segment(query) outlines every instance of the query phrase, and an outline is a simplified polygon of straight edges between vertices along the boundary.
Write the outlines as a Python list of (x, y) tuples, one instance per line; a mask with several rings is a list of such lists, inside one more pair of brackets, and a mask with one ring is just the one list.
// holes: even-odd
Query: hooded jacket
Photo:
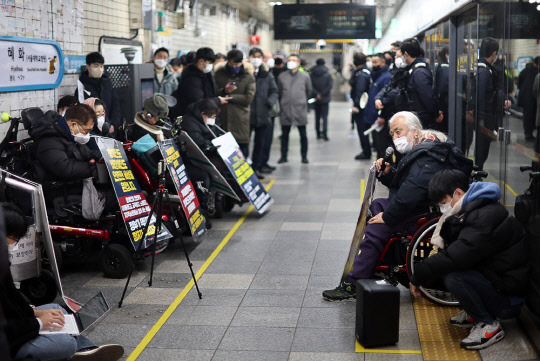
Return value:
[(310, 74), (312, 83), (313, 91), (313, 98), (320, 94), (322, 98), (321, 100), (317, 100), (316, 103), (325, 104), (329, 103), (331, 99), (331, 92), (333, 85), (333, 79), (328, 68), (323, 65), (317, 65), (310, 70)]
[[(239, 74), (232, 74), (228, 69), (227, 62), (222, 62), (216, 66), (214, 76), (219, 95), (232, 97), (227, 104), (222, 105), (220, 114), (220, 118), (224, 129), (231, 132), (238, 143), (249, 143), (250, 133), (250, 106), (256, 91), (256, 84), (254, 74), (254, 67), (248, 62), (243, 62)], [(234, 81), (238, 89), (227, 95), (224, 90), (226, 85)]]
[(201, 150), (204, 152), (205, 150), (213, 147), (211, 140), (214, 139), (214, 136), (208, 128), (204, 122), (204, 120), (202, 117), (201, 102), (198, 102), (189, 106), (185, 114), (182, 118), (182, 130), (186, 132)]
[(458, 169), (469, 175), (472, 170), (472, 161), (466, 158), (453, 142), (446, 142), (434, 141), (425, 139), (404, 156), (399, 163), (397, 169), (392, 168), (386, 176), (381, 177), (381, 182), (389, 188), (389, 203), (382, 216), (385, 223), (391, 225), (397, 225), (401, 223), (412, 215), (420, 213), (427, 208), (429, 202), (428, 193), (429, 183), (434, 174), (444, 169)]
[(70, 131), (65, 119), (55, 112), (47, 112), (39, 119), (29, 132), (35, 143), (34, 156), (44, 173), (43, 178), (38, 181), (79, 181), (92, 176), (91, 166), (89, 162), (92, 158), (92, 154), (89, 148), (85, 145), (76, 143)]
[(177, 90), (172, 94), (177, 100), (177, 105), (171, 108), (169, 116), (172, 119), (176, 119), (176, 117), (184, 115), (189, 105), (197, 102), (205, 98), (212, 98), (219, 106), (220, 102), (216, 95), (214, 80), (211, 73), (205, 73), (198, 68), (195, 64), (191, 64), (182, 71)]
[(277, 85), (273, 76), (270, 72), (267, 65), (264, 62), (260, 67), (255, 77), (256, 79), (256, 92), (251, 104), (250, 117), (250, 124), (252, 128), (256, 128), (269, 126), (271, 124), (270, 111), (278, 99), (278, 90)]
[[(122, 125), (122, 118), (119, 99), (114, 89), (110, 79), (106, 73), (103, 74), (101, 78), (94, 78), (90, 77), (88, 71), (83, 71), (80, 76), (79, 81), (84, 85), (84, 99), (92, 97), (99, 98), (105, 105), (107, 118), (114, 127), (116, 132)], [(75, 92), (75, 97), (78, 97), (78, 88)]]
[(157, 78), (157, 72), (154, 68), (154, 92), (163, 94), (170, 95), (178, 88), (178, 80), (175, 75), (175, 74), (169, 64), (163, 70), (163, 78), (160, 83)]
[(526, 235), (521, 225), (513, 216), (509, 216), (508, 212), (503, 205), (498, 202), (501, 192), (498, 184), (485, 182), (478, 182), (472, 184), (464, 197), (461, 211), (457, 214), (447, 218), (441, 229), (441, 235), (447, 244), (446, 248), (415, 265), (415, 272), (411, 280), (414, 285), (427, 284), (451, 272), (467, 270), (476, 270), (483, 274), (495, 287), (499, 292), (511, 296), (525, 296), (528, 284), (529, 256)]

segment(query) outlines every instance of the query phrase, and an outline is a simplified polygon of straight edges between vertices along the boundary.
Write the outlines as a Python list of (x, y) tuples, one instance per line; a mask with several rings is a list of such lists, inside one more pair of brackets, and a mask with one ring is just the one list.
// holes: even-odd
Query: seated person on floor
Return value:
[(162, 119), (168, 117), (169, 111), (167, 100), (162, 95), (154, 94), (154, 95), (146, 99), (143, 104), (144, 111), (136, 113), (133, 124), (128, 125), (127, 138), (131, 141), (135, 142), (146, 135), (150, 135), (156, 142), (164, 140), (171, 137), (170, 127), (165, 124)]
[(450, 322), (453, 326), (472, 328), (468, 337), (461, 341), (461, 346), (467, 349), (483, 349), (504, 338), (504, 332), (498, 319), (518, 317), (527, 290), (529, 265), (526, 235), (520, 223), (499, 202), (501, 191), (497, 184), (486, 182), (469, 183), (468, 176), (457, 170), (443, 170), (434, 175), (429, 185), (429, 196), (433, 201), (438, 203), (442, 214), (431, 241), (444, 249), (415, 265), (415, 272), (411, 279), (410, 290), (415, 297), (420, 295), (419, 286), (428, 286), (439, 280), (443, 280), (447, 290), (455, 296), (463, 309), (459, 316), (450, 318)]
[[(57, 304), (48, 304), (36, 307), (30, 306), (16, 288), (9, 271), (4, 278), (0, 280), (0, 304), (5, 316), (5, 331), (10, 349), (11, 357), (18, 360), (39, 360), (43, 361), (54, 360), (93, 360), (114, 361), (119, 359), (124, 353), (122, 346), (113, 344), (98, 346), (84, 336), (72, 336), (68, 334), (40, 334), (40, 331), (57, 330), (62, 328), (65, 321), (64, 316), (68, 312)], [(20, 209), (12, 204), (3, 204), (7, 238), (8, 250), (16, 249), (18, 241), (26, 234), (28, 227), (25, 221), (24, 215)]]
[[(352, 270), (349, 274), (349, 282), (343, 282), (337, 289), (323, 291), (323, 297), (330, 301), (350, 299), (356, 297), (355, 283), (359, 279), (368, 279), (374, 277), (374, 270), (387, 242), (393, 233), (401, 231), (404, 225), (404, 221), (416, 215), (428, 212), (428, 190), (429, 182), (435, 173), (441, 170), (459, 167), (462, 160), (466, 165), (468, 161), (452, 142), (445, 142), (446, 138), (442, 133), (431, 131), (424, 131), (418, 118), (413, 112), (397, 112), (390, 120), (390, 134), (393, 139), (395, 147), (403, 156), (396, 169), (386, 163), (383, 173), (380, 179), (381, 183), (389, 188), (389, 197), (385, 199), (381, 198), (373, 200), (370, 206), (370, 212), (374, 215), (367, 223), (359, 252), (355, 259)], [(381, 171), (382, 158), (373, 163)]]

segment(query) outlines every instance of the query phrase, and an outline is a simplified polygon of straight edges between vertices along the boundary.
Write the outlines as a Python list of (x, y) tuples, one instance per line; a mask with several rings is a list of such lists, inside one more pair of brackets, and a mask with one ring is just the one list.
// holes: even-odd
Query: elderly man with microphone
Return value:
[[(341, 283), (336, 289), (323, 291), (323, 298), (330, 301), (351, 299), (356, 297), (355, 283), (359, 279), (366, 279), (373, 278), (374, 269), (387, 242), (392, 234), (402, 229), (404, 221), (415, 215), (421, 214), (428, 211), (428, 193), (429, 183), (434, 174), (441, 170), (458, 168), (465, 171), (472, 172), (472, 164), (452, 142), (447, 142), (447, 138), (444, 134), (429, 130), (424, 130), (417, 116), (411, 112), (397, 112), (390, 120), (390, 132), (395, 148), (403, 157), (396, 168), (391, 167), (387, 159), (378, 159), (374, 164), (378, 172), (380, 182), (389, 189), (389, 197), (376, 199), (370, 204), (370, 211), (373, 216), (367, 223), (365, 230), (364, 238), (361, 243), (359, 252), (354, 261), (353, 269), (348, 276), (349, 280)], [(386, 154), (391, 157), (391, 151)]]

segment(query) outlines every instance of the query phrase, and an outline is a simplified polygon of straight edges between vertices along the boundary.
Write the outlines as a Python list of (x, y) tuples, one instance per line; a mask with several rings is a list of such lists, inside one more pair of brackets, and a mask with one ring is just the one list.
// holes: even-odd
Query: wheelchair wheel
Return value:
[[(415, 263), (419, 262), (433, 254), (438, 253), (438, 248), (434, 245), (430, 243), (431, 237), (440, 218), (435, 218), (428, 222), (417, 231), (410, 243), (407, 253), (407, 271), (410, 277), (414, 272), (414, 267)], [(443, 290), (430, 288), (420, 287), (422, 294), (430, 301), (437, 304), (445, 306), (457, 306), (460, 304), (451, 293)]]
[(133, 258), (131, 253), (124, 245), (116, 243), (110, 243), (102, 251), (100, 259), (100, 265), (105, 277), (120, 279), (127, 277), (133, 264)]
[(20, 291), (27, 297), (31, 304), (38, 306), (45, 304), (52, 303), (55, 299), (57, 295), (57, 289), (56, 282), (52, 273), (42, 269), (40, 276), (25, 280), (20, 282)]

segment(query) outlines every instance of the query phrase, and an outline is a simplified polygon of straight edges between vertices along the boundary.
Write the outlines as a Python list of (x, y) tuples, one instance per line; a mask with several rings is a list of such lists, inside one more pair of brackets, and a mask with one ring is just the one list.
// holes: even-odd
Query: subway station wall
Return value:
[[(98, 50), (99, 40), (102, 35), (126, 38), (132, 37), (132, 16), (135, 10), (140, 9), (143, 0), (2, 0), (0, 4), (0, 35), (5, 35), (52, 39), (59, 43), (65, 55), (82, 55)], [(172, 29), (170, 35), (162, 35), (148, 31), (140, 31), (137, 39), (142, 41), (144, 46), (145, 60), (149, 59), (152, 48), (165, 45), (171, 49), (171, 56), (176, 56), (180, 50), (195, 50), (202, 46), (210, 46), (217, 52), (226, 52), (234, 42), (244, 46), (249, 46), (249, 35), (247, 25), (239, 20), (234, 14), (229, 16), (219, 13), (211, 16), (208, 10), (198, 10), (198, 21), (199, 36), (195, 36), (196, 21), (193, 12), (186, 8), (185, 25), (184, 29), (177, 29), (178, 14), (164, 11), (166, 27)], [(58, 89), (0, 93), (0, 112), (7, 112), (14, 116), (19, 116), (21, 110), (31, 106), (36, 106), (46, 110), (55, 109), (58, 100), (61, 96), (74, 93), (79, 74), (65, 74), (62, 82)], [(263, 28), (256, 34), (261, 36), (261, 47), (269, 50), (273, 47), (273, 35), (267, 28)], [(166, 0), (156, 0), (156, 12), (165, 10)], [(0, 140), (4, 137), (9, 125), (0, 123)]]

